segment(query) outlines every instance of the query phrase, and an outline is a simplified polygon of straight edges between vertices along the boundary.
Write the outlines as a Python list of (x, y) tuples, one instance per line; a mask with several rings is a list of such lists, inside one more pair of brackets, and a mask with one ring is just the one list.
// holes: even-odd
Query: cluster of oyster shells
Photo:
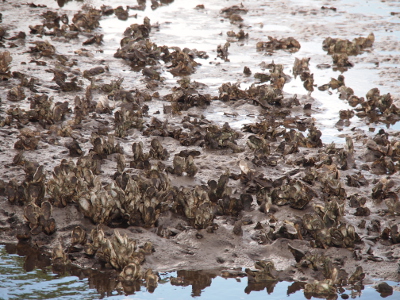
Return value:
[(336, 68), (342, 72), (347, 70), (349, 67), (353, 67), (355, 65), (349, 61), (348, 56), (353, 56), (358, 55), (364, 52), (366, 48), (372, 47), (375, 40), (375, 37), (373, 33), (371, 33), (366, 37), (361, 37), (355, 38), (351, 41), (338, 38), (334, 38), (328, 37), (323, 42), (323, 48), (328, 54), (332, 56), (334, 66), (334, 70)]
[(328, 257), (322, 254), (305, 252), (295, 248), (288, 244), (289, 249), (297, 262), (296, 267), (304, 270), (311, 269), (315, 272), (317, 272), (325, 279), (319, 280), (315, 280), (311, 282), (307, 282), (304, 287), (304, 293), (306, 297), (327, 297), (336, 296), (338, 292), (338, 287), (342, 286), (351, 285), (354, 290), (362, 290), (362, 282), (365, 276), (362, 266), (357, 266), (353, 274), (349, 276), (349, 275), (342, 267), (342, 262), (334, 262)]
[[(102, 230), (98, 228), (92, 230), (90, 236), (93, 243), (87, 242), (84, 251), (89, 255), (96, 255), (101, 260), (111, 265), (115, 269), (119, 271), (118, 280), (123, 286), (133, 284), (133, 283), (144, 279), (147, 287), (154, 289), (156, 288), (158, 281), (158, 274), (149, 269), (144, 272), (141, 267), (145, 259), (145, 256), (151, 254), (153, 250), (153, 245), (149, 242), (147, 242), (137, 251), (136, 241), (129, 238), (125, 235), (122, 235), (116, 230), (111, 238), (106, 238)], [(71, 233), (74, 234), (77, 228)]]
[[(76, 38), (80, 32), (89, 32), (96, 28), (100, 25), (99, 21), (102, 15), (102, 11), (94, 8), (89, 8), (83, 12), (81, 11), (75, 14), (72, 19), (72, 22), (70, 22), (68, 16), (64, 14), (60, 16), (57, 12), (47, 11), (41, 15), (43, 18), (42, 24), (38, 25), (29, 25), (30, 30), (31, 34), (44, 35), (57, 36), (61, 36), (67, 39)], [(43, 49), (47, 49), (44, 46)], [(62, 24), (61, 26), (60, 21)]]
[(287, 51), (294, 52), (298, 52), (301, 47), (300, 43), (294, 38), (292, 37), (279, 39), (279, 40), (270, 36), (268, 36), (269, 41), (267, 42), (258, 42), (256, 46), (257, 50), (261, 50), (271, 52), (282, 49)]
[(245, 271), (248, 277), (249, 282), (253, 282), (258, 283), (265, 281), (273, 281), (277, 279), (277, 270), (276, 270), (273, 262), (271, 261), (261, 260), (263, 261), (259, 261), (255, 262), (254, 267), (255, 265), (255, 270), (252, 270), (248, 268)]
[(190, 155), (186, 157), (183, 157), (179, 155), (175, 155), (174, 157), (173, 164), (173, 168), (167, 168), (167, 171), (173, 174), (175, 174), (179, 176), (182, 176), (184, 172), (190, 177), (194, 177), (198, 170), (197, 166), (195, 165), (193, 156)]
[(119, 272), (118, 279), (120, 285), (125, 289), (125, 287), (143, 281), (148, 288), (153, 290), (157, 287), (158, 281), (158, 274), (149, 269), (145, 271), (141, 268), (146, 255), (150, 255), (154, 250), (151, 242), (145, 242), (139, 250), (137, 246), (137, 241), (129, 238), (125, 235), (121, 235), (117, 229), (111, 237), (107, 238), (101, 228), (97, 227), (91, 230), (89, 236), (82, 227), (78, 226), (71, 231), (70, 243), (69, 247), (64, 247), (61, 242), (53, 249), (52, 256), (53, 263), (56, 265), (66, 265), (70, 263), (71, 253), (83, 252), (87, 255), (96, 257)]
[(14, 179), (10, 180), (6, 186), (5, 191), (9, 201), (13, 204), (20, 204), (20, 205), (32, 203), (39, 205), (43, 202), (45, 194), (45, 186), (46, 176), (44, 172), (44, 167), (37, 163), (26, 161), (23, 156), (23, 152), (20, 152), (14, 159), (14, 164), (22, 164), (26, 175), (24, 181), (20, 184)]
[(52, 206), (50, 202), (44, 200), (39, 208), (35, 203), (31, 203), (26, 206), (24, 211), (24, 215), (26, 219), (31, 230), (31, 234), (37, 234), (43, 231), (45, 234), (50, 235), (56, 231), (55, 219), (51, 217), (52, 211)]
[[(171, 113), (180, 113), (181, 111), (185, 111), (192, 107), (199, 107), (204, 108), (211, 104), (211, 96), (208, 94), (203, 94), (198, 92), (198, 88), (202, 86), (199, 83), (190, 81), (190, 78), (185, 77), (181, 80), (177, 80), (179, 84), (180, 82), (180, 86), (174, 88), (172, 93), (164, 96), (163, 99), (167, 101), (171, 102)], [(167, 112), (165, 105), (164, 107), (164, 112)]]
[(329, 54), (338, 53), (345, 53), (349, 55), (357, 55), (361, 53), (366, 48), (372, 47), (375, 40), (375, 37), (373, 33), (370, 33), (366, 38), (362, 37), (354, 38), (353, 41), (345, 40), (338, 38), (333, 38), (327, 37), (323, 42), (323, 47)]
[(52, 176), (47, 183), (47, 192), (54, 205), (63, 207), (69, 203), (73, 203), (77, 202), (81, 194), (82, 193), (86, 193), (89, 188), (94, 186), (94, 176), (91, 170), (82, 166), (71, 161), (62, 160), (59, 166), (55, 166)]

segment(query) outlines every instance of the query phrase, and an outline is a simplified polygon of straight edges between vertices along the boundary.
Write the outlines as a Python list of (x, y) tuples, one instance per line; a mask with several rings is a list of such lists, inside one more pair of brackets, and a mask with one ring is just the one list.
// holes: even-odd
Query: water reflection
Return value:
[(16, 254), (20, 256), (24, 256), (25, 257), (23, 265), (23, 269), (27, 272), (31, 272), (35, 269), (40, 269), (44, 270), (51, 264), (51, 260), (47, 257), (36, 250), (24, 244), (20, 244), (14, 245), (10, 244), (5, 246), (5, 250), (10, 254)]
[(287, 292), (287, 296), (288, 296), (297, 292), (298, 291), (299, 291), (305, 287), (305, 282), (294, 282), (289, 286), (288, 287)]
[[(49, 299), (53, 298), (76, 299), (76, 297), (88, 299), (133, 299), (139, 297), (143, 299), (187, 299), (189, 294), (193, 297), (200, 297), (207, 299), (236, 298), (251, 299), (265, 298), (265, 290), (271, 299), (281, 299), (285, 294), (293, 299), (310, 299), (316, 295), (302, 293), (306, 282), (290, 282), (268, 281), (261, 283), (254, 283), (240, 279), (242, 272), (233, 273), (233, 278), (223, 278), (218, 275), (222, 273), (218, 270), (191, 271), (187, 270), (159, 274), (159, 286), (155, 289), (147, 290), (140, 280), (129, 285), (119, 283), (114, 272), (108, 270), (96, 271), (89, 269), (82, 269), (72, 266), (61, 268), (52, 267), (50, 259), (35, 249), (25, 244), (0, 246), (0, 280), (2, 284), (0, 291), (0, 299)], [(339, 295), (344, 299), (350, 298), (373, 299), (380, 296), (389, 299), (399, 299), (400, 292), (387, 291), (387, 285), (381, 284), (383, 288), (360, 285), (353, 285), (350, 289), (338, 288), (338, 294), (321, 297), (325, 299), (338, 299)], [(395, 285), (399, 289), (399, 284), (393, 282), (389, 285)]]
[(245, 289), (245, 293), (248, 294), (249, 294), (253, 291), (263, 291), (265, 288), (268, 294), (272, 294), (274, 292), (274, 288), (275, 288), (278, 281), (265, 281), (267, 282), (257, 283), (253, 283), (255, 282), (250, 283), (250, 281)]
[(171, 277), (170, 280), (171, 285), (178, 286), (187, 286), (192, 285), (192, 297), (200, 296), (202, 291), (207, 287), (211, 286), (212, 281), (217, 275), (203, 271), (193, 271), (183, 270), (177, 272), (177, 277)]

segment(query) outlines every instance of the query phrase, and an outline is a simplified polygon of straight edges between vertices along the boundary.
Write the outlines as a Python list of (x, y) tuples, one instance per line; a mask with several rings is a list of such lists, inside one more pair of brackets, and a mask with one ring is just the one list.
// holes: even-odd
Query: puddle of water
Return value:
[(311, 7), (315, 9), (319, 9), (323, 6), (328, 7), (335, 7), (339, 12), (342, 11), (353, 13), (369, 15), (390, 16), (390, 13), (394, 11), (398, 11), (398, 8), (390, 6), (392, 5), (386, 1), (376, 0), (362, 0), (340, 1), (333, 1), (335, 2), (327, 1), (297, 0), (293, 0), (290, 2), (300, 5)]
[(361, 0), (354, 0), (348, 2), (348, 6), (344, 8), (347, 12), (361, 14), (371, 15), (386, 16), (390, 16), (391, 12), (396, 10), (395, 8), (391, 7), (384, 2), (385, 1), (375, 0), (367, 0), (369, 1)]
[[(32, 249), (19, 246), (7, 245), (0, 245), (0, 299), (91, 299), (172, 299), (176, 300), (190, 298), (214, 300), (225, 299), (270, 299), (282, 299), (287, 296), (294, 300), (307, 299), (302, 290), (303, 283), (293, 282), (269, 282), (257, 284), (249, 284), (246, 278), (224, 278), (216, 276), (214, 272), (200, 271), (187, 271), (169, 272), (160, 274), (159, 285), (154, 291), (148, 292), (144, 286), (131, 286), (131, 293), (126, 294), (120, 290), (116, 291), (116, 281), (106, 273), (97, 272), (88, 270), (70, 269), (61, 271), (50, 268), (50, 260)], [(342, 292), (342, 299), (346, 295), (359, 298), (363, 300), (380, 298), (379, 294), (372, 285), (364, 286), (360, 293), (348, 289)], [(387, 282), (396, 289), (392, 294), (384, 299), (399, 299), (400, 295), (399, 288), (399, 283)]]

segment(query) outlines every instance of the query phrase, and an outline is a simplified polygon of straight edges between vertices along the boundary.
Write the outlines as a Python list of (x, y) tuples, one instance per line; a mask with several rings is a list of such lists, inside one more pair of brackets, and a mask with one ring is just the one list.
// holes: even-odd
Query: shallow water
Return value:
[[(249, 284), (246, 278), (225, 278), (203, 271), (187, 271), (169, 272), (160, 274), (159, 286), (151, 293), (142, 286), (134, 292), (128, 293), (115, 289), (115, 280), (100, 272), (88, 272), (89, 276), (77, 277), (78, 269), (54, 270), (50, 265), (50, 260), (30, 248), (18, 247), (11, 245), (0, 245), (0, 299), (78, 299), (168, 299), (188, 299), (192, 297), (199, 299), (265, 299), (278, 299), (289, 298), (295, 300), (306, 298), (301, 288), (302, 283), (294, 282), (271, 282), (264, 284)], [(367, 285), (359, 292), (349, 289), (341, 291), (341, 297), (349, 296), (364, 300), (377, 298), (381, 295), (374, 289), (373, 285)], [(389, 295), (384, 299), (399, 299), (400, 291), (395, 291), (393, 295)], [(399, 283), (387, 282), (396, 289), (400, 289)], [(174, 278), (180, 278), (180, 283), (174, 282)]]

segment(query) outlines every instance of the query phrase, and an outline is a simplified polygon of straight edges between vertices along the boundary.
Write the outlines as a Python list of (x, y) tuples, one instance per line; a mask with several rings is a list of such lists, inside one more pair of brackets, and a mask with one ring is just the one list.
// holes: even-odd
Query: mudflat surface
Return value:
[[(89, 234), (98, 224), (110, 240), (115, 230), (137, 241), (139, 247), (150, 241), (156, 251), (146, 256), (142, 268), (158, 271), (242, 268), (253, 268), (255, 261), (272, 260), (281, 280), (324, 280), (321, 271), (297, 265), (287, 244), (306, 253), (326, 256), (339, 268), (351, 274), (361, 265), (367, 279), (376, 278), (398, 281), (399, 239), (396, 227), (399, 223), (398, 176), (399, 140), (397, 129), (400, 84), (398, 69), (399, 57), (400, 7), (398, 1), (335, 1), (333, 8), (331, 1), (262, 1), (243, 1), (241, 5), (233, 1), (172, 1), (155, 6), (148, 2), (143, 10), (134, 7), (128, 10), (128, 20), (119, 20), (115, 14), (101, 15), (98, 26), (73, 30), (73, 17), (83, 6), (82, 13), (88, 13), (90, 7), (101, 9), (102, 1), (66, 2), (62, 8), (54, 0), (23, 4), (18, 1), (1, 2), (3, 35), (1, 41), (0, 54), (9, 51), (12, 59), (0, 85), (0, 161), (1, 243), (17, 242), (17, 235), (27, 237), (30, 243), (49, 254), (58, 243), (67, 253), (71, 243), (71, 231), (79, 225)], [(126, 28), (133, 24), (142, 25), (146, 16), (150, 19), (149, 41), (179, 54), (185, 47), (193, 51), (188, 56), (198, 64), (182, 74), (174, 73), (174, 61), (157, 58), (144, 66), (146, 53), (139, 55), (139, 63), (115, 57)], [(32, 196), (20, 193), (14, 204), (10, 203), (14, 190), (24, 191), (24, 184), (33, 182), (26, 173), (30, 161), (43, 167), (45, 193), (36, 200), (37, 205), (46, 200), (52, 203), (52, 215), (57, 230), (49, 236), (43, 232), (30, 234), (24, 214)], [(65, 160), (76, 164), (80, 157), (72, 157), (67, 146), (75, 140), (81, 149), (77, 156), (87, 156), (89, 161), (100, 161), (101, 171), (91, 169), (90, 184), (77, 186), (74, 194), (62, 205), (53, 188), (66, 182), (54, 180), (57, 167)], [(157, 190), (154, 197), (143, 192), (142, 197), (150, 200), (134, 213), (114, 202), (111, 187), (117, 185), (123, 171), (134, 182), (153, 182)], [(327, 37), (351, 40), (357, 37), (366, 37), (372, 32), (375, 36), (373, 45), (347, 57), (352, 66), (338, 69), (322, 45)], [(151, 142), (156, 138), (168, 153), (167, 157), (150, 157), (144, 170), (137, 165), (143, 162), (132, 153), (132, 144), (142, 142), (144, 155), (152, 151)], [(268, 42), (268, 36), (277, 39), (292, 37), (302, 46), (295, 51), (256, 49), (259, 42)], [(175, 170), (174, 156), (184, 150), (191, 151), (197, 172), (193, 177)], [(294, 58), (310, 58), (308, 74), (313, 74), (313, 88), (305, 89), (300, 77), (293, 74)], [(36, 34), (28, 27), (43, 24), (46, 11), (68, 16), (69, 21)], [(81, 253), (70, 255), (73, 264), (85, 268), (100, 268), (97, 257), (90, 258)], [(40, 115), (33, 104), (36, 95), (47, 95), (51, 104), (46, 116)], [(108, 150), (96, 148), (94, 140), (98, 137), (104, 145), (111, 134), (120, 148)], [(278, 64), (284, 69), (274, 80), (261, 83), (255, 73), (271, 74)], [(124, 130), (116, 114), (127, 111), (138, 114), (138, 123), (128, 119)], [(256, 88), (265, 85), (273, 89), (277, 100), (269, 101)], [(33, 43), (47, 41), (54, 46), (54, 53), (47, 55)], [(189, 197), (197, 188), (209, 195), (190, 204)], [(346, 87), (351, 88), (355, 96), (365, 99), (352, 107)], [(240, 19), (222, 11), (233, 5), (238, 5)], [(212, 191), (213, 179), (217, 184), (220, 178), (229, 178), (218, 192)], [(100, 206), (111, 207), (106, 217), (93, 216)], [(345, 76), (341, 89), (335, 89), (331, 79)], [(126, 1), (112, 2), (112, 8), (133, 4)], [(103, 72), (93, 75), (86, 71), (100, 66)], [(226, 33), (241, 31), (247, 36), (243, 38)], [(102, 35), (102, 42), (86, 42), (91, 38)], [(57, 78), (58, 71), (67, 76), (60, 83)], [(224, 91), (226, 83), (241, 85)], [(208, 134), (215, 129), (228, 135)], [(381, 94), (366, 93), (377, 87)], [(26, 33), (26, 38), (15, 37), (21, 31)], [(106, 202), (96, 200), (102, 192)], [(244, 67), (249, 67), (251, 74), (243, 74)], [(72, 91), (65, 87), (65, 82), (72, 83)], [(82, 104), (77, 103), (76, 96), (85, 99)], [(84, 204), (94, 200), (93, 209)], [(32, 147), (32, 139), (37, 139), (37, 147)], [(58, 102), (68, 104), (65, 110)], [(330, 83), (329, 88), (317, 88)], [(115, 84), (111, 89), (103, 85)], [(12, 180), (18, 184), (9, 187)]]

